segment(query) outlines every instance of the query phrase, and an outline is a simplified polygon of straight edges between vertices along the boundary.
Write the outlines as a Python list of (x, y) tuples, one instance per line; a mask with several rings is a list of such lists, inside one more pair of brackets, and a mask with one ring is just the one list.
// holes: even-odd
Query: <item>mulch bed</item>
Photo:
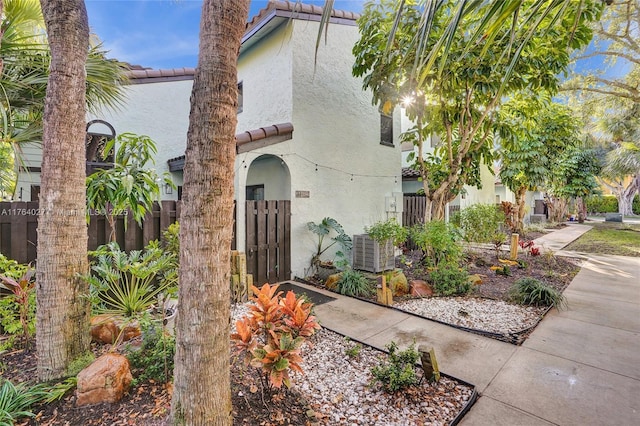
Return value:
[[(32, 411), (37, 415), (34, 419), (22, 419), (17, 425), (50, 426), (66, 425), (70, 426), (101, 425), (117, 426), (134, 425), (157, 426), (164, 425), (171, 406), (171, 387), (161, 383), (145, 382), (132, 389), (117, 403), (79, 407), (75, 407), (75, 397), (72, 392), (59, 401), (45, 405), (33, 407)], [(241, 362), (232, 360), (231, 376), (232, 380), (232, 400), (234, 421), (234, 425), (308, 425), (312, 423), (307, 416), (308, 407), (305, 401), (297, 392), (286, 390), (273, 394), (261, 392), (260, 378), (256, 369), (244, 367)], [(0, 377), (7, 379), (14, 383), (34, 383), (36, 379), (36, 365), (37, 361), (35, 350), (17, 350), (0, 357)], [(94, 346), (94, 351), (97, 355), (105, 350), (104, 346)]]

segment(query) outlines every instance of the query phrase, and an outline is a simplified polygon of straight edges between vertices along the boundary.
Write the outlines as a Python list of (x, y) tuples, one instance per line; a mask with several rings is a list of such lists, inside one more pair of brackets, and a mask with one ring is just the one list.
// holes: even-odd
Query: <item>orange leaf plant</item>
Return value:
[(282, 292), (277, 292), (278, 285), (265, 284), (259, 289), (252, 285), (253, 296), (249, 314), (236, 322), (236, 332), (231, 335), (238, 355), (244, 354), (245, 363), (262, 370), (269, 386), (279, 388), (284, 384), (289, 388), (291, 383), (290, 371), (302, 373), (300, 350), (306, 338), (312, 336), (320, 326), (311, 314), (312, 304), (304, 301), (303, 297), (297, 297), (293, 291), (288, 291), (285, 297), (281, 297)]

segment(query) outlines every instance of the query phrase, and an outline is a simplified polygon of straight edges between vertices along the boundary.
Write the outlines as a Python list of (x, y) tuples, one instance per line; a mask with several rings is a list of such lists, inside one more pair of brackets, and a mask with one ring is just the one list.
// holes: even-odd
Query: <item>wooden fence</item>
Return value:
[[(39, 208), (39, 202), (0, 202), (0, 252), (9, 258), (22, 263), (35, 262), (37, 255), (37, 224)], [(181, 205), (180, 201), (162, 201), (161, 204), (155, 203), (152, 210), (145, 217), (140, 228), (130, 215), (119, 215), (116, 222), (116, 242), (126, 251), (141, 249), (151, 240), (160, 239), (164, 230), (179, 218)], [(95, 250), (98, 246), (109, 242), (111, 228), (105, 215), (91, 215), (88, 230), (88, 250)], [(127, 225), (125, 230), (125, 220)]]
[(261, 285), (267, 282), (274, 283), (289, 279), (291, 275), (291, 243), (290, 239), (291, 221), (291, 202), (287, 200), (271, 200), (267, 201), (246, 201), (246, 246), (247, 270), (253, 277), (254, 282)]
[[(424, 223), (424, 219), (426, 207), (426, 196), (412, 195), (410, 196), (404, 196), (403, 201), (403, 216), (402, 225), (406, 227), (410, 227), (414, 225)], [(459, 205), (449, 205), (449, 213), (450, 217), (455, 213), (461, 210)]]

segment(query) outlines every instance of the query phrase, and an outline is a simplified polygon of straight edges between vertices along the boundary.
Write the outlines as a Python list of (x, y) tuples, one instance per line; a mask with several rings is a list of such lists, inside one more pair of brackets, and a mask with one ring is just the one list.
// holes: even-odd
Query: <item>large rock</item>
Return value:
[(336, 273), (338, 274), (333, 274), (328, 277), (325, 282), (325, 287), (330, 290), (335, 290), (337, 286), (337, 284), (340, 280), (342, 275), (341, 273)]
[(122, 355), (113, 353), (106, 353), (100, 357), (90, 365), (79, 373), (77, 377), (76, 406), (92, 405), (106, 402), (111, 403), (118, 402), (128, 390), (131, 383), (132, 379), (129, 363), (126, 357)]
[(389, 280), (388, 287), (393, 291), (393, 296), (403, 296), (409, 293), (409, 286), (408, 281), (405, 275), (402, 270), (398, 270), (393, 272)]
[(133, 323), (121, 317), (108, 314), (102, 314), (91, 317), (91, 332), (92, 340), (99, 343), (108, 344), (114, 343), (120, 334), (121, 341), (127, 341), (133, 339), (141, 334), (139, 325), (137, 322)]
[(431, 297), (434, 293), (433, 289), (430, 284), (422, 280), (413, 280), (409, 282), (410, 286), (410, 292), (411, 296), (418, 297)]

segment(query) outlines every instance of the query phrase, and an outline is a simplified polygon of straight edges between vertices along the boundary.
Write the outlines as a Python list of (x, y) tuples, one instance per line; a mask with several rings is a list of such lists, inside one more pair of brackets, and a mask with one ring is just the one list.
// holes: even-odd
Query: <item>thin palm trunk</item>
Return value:
[(89, 45), (89, 28), (85, 6), (83, 0), (41, 0), (51, 52), (51, 63), (45, 103), (44, 118), (42, 178), (38, 232), (37, 293), (37, 326), (38, 378), (43, 381), (63, 377), (70, 362), (90, 350), (89, 321), (90, 310), (87, 283), (79, 276), (88, 272), (87, 247), (87, 228), (85, 216), (85, 66)]
[(237, 102), (237, 58), (248, 12), (249, 0), (204, 0), (200, 33), (200, 50), (191, 99), (190, 125), (188, 130), (180, 232), (180, 280), (178, 314), (176, 325), (176, 348), (171, 423), (183, 425), (232, 425), (232, 413), (229, 368), (230, 330), (229, 322), (230, 288), (230, 253), (233, 218), (235, 141)]

